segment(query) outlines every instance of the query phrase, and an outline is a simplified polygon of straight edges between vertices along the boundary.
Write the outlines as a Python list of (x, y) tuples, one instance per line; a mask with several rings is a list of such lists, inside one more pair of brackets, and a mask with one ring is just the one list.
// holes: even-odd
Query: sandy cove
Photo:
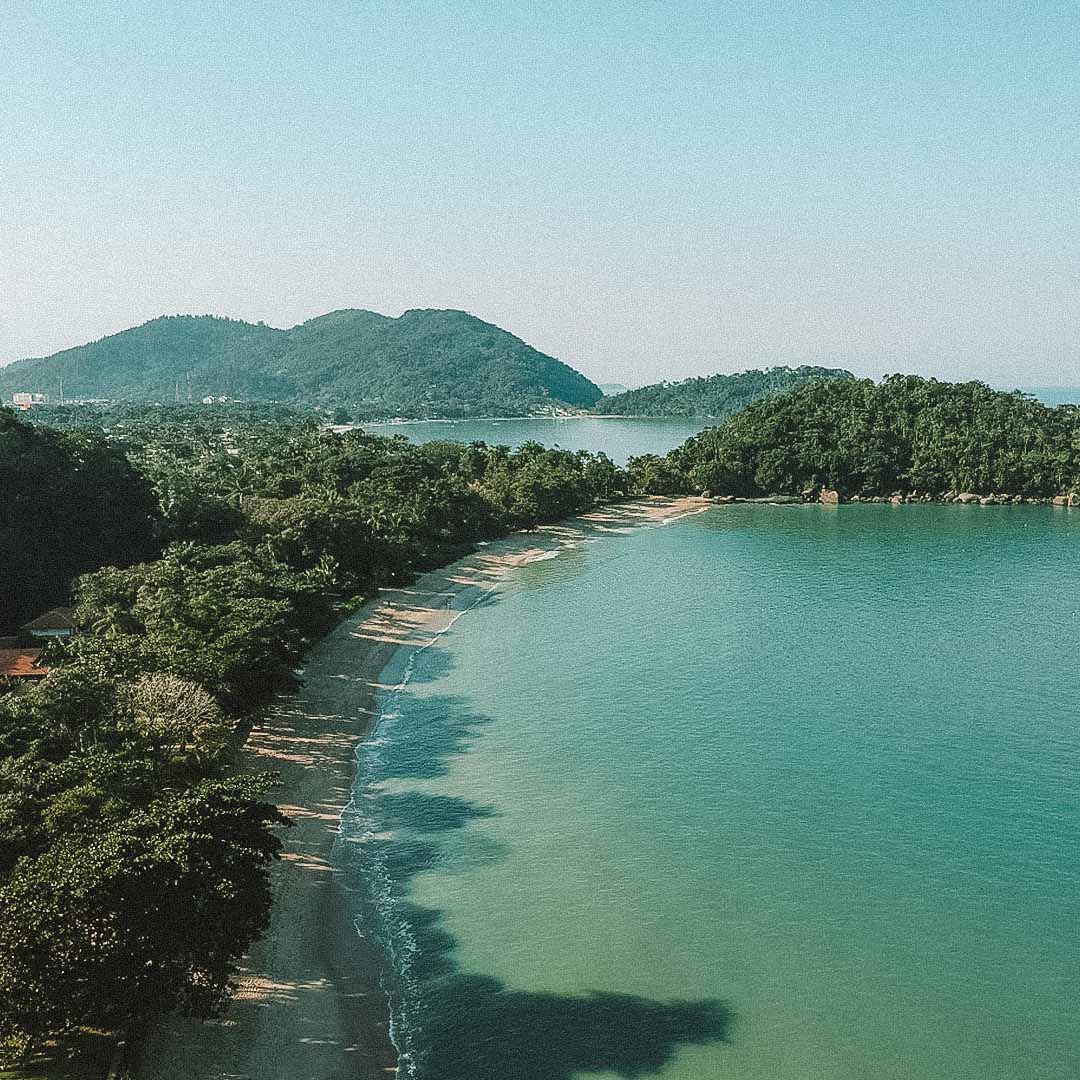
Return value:
[(447, 629), (476, 591), (492, 591), (515, 568), (593, 538), (666, 522), (709, 508), (710, 501), (696, 498), (672, 499), (654, 497), (612, 506), (530, 532), (494, 541), (446, 568), (424, 574), (407, 588), (387, 589), (320, 641), (308, 656), (301, 690), (282, 699), (251, 733), (242, 752), (242, 767), (277, 771), (281, 781), (270, 795), (295, 824), (282, 832), (283, 853), (271, 872), (274, 898), (269, 931), (242, 961), (237, 992), (225, 1016), (207, 1023), (174, 1018), (148, 1035), (136, 1052), (133, 1073), (137, 1080), (382, 1080), (396, 1075), (396, 1054), (389, 1039), (387, 1002), (376, 981), (381, 959), (354, 928), (342, 880), (332, 858), (342, 812), (349, 802), (356, 767), (355, 748), (377, 720), (381, 674), (399, 648), (419, 649)]

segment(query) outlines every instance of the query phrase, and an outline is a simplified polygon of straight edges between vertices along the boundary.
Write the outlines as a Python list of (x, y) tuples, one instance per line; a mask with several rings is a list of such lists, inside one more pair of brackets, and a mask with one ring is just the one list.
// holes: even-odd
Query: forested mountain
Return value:
[(452, 310), (412, 310), (395, 319), (364, 310), (342, 310), (318, 317), (286, 331), (213, 316), (171, 316), (47, 357), (19, 361), (0, 369), (0, 401), (17, 392), (35, 392), (68, 399), (99, 399), (150, 402), (198, 401), (207, 396), (345, 406), (356, 418), (503, 415), (525, 415), (561, 407), (590, 408), (601, 396), (601, 390), (574, 369), (534, 349), (510, 333), (466, 313)]
[(853, 375), (846, 370), (807, 366), (795, 368), (783, 367), (691, 378), (677, 382), (663, 382), (601, 399), (596, 408), (598, 413), (631, 416), (704, 416), (725, 418), (768, 394), (786, 391), (812, 380), (827, 379), (854, 379)]
[(797, 495), (827, 487), (858, 496), (921, 493), (939, 498), (950, 493), (995, 494), (1043, 498), (1080, 489), (1080, 406), (1049, 407), (1019, 392), (1004, 393), (977, 382), (957, 384), (897, 374), (876, 384), (868, 380), (833, 380), (813, 382), (785, 394), (758, 401), (716, 428), (708, 428), (663, 458), (651, 456), (630, 460), (633, 482), (641, 489), (663, 493), (710, 490), (714, 495), (759, 496), (769, 493)]
[(0, 401), (9, 402), (14, 392), (45, 393), (51, 402), (81, 398), (169, 402), (213, 396), (272, 398), (289, 395), (292, 388), (270, 376), (285, 350), (286, 333), (267, 326), (211, 316), (167, 316), (88, 344), (43, 357), (17, 361), (0, 369)]

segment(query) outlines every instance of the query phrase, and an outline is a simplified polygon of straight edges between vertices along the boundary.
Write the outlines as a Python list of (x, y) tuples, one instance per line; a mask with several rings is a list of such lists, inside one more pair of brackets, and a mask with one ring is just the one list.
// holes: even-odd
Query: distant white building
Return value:
[(47, 395), (39, 393), (21, 392), (13, 393), (12, 400), (13, 404), (19, 408), (24, 410), (29, 409), (35, 405), (47, 404), (48, 399)]

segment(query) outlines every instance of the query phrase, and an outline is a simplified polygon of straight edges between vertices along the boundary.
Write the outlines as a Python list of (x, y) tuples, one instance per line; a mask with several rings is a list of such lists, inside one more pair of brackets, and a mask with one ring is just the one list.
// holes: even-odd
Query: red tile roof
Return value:
[(42, 649), (0, 649), (0, 676), (32, 678), (43, 678), (47, 673), (47, 668), (36, 666), (36, 662), (41, 655)]

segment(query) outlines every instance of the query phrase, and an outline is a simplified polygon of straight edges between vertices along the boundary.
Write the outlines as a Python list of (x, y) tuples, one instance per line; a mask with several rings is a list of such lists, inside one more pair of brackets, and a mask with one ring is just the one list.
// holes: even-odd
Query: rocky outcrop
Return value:
[(1002, 492), (993, 492), (985, 494), (952, 491), (944, 492), (914, 491), (907, 493), (876, 494), (859, 492), (849, 495), (841, 488), (822, 488), (804, 492), (802, 496), (775, 494), (754, 498), (744, 498), (727, 495), (711, 495), (711, 501), (715, 503), (745, 502), (780, 505), (814, 502), (829, 506), (847, 502), (866, 504), (870, 503), (899, 505), (915, 503), (922, 504), (956, 503), (970, 505), (996, 506), (1025, 505), (1058, 506), (1080, 508), (1080, 492), (1049, 497), (1015, 495)]

